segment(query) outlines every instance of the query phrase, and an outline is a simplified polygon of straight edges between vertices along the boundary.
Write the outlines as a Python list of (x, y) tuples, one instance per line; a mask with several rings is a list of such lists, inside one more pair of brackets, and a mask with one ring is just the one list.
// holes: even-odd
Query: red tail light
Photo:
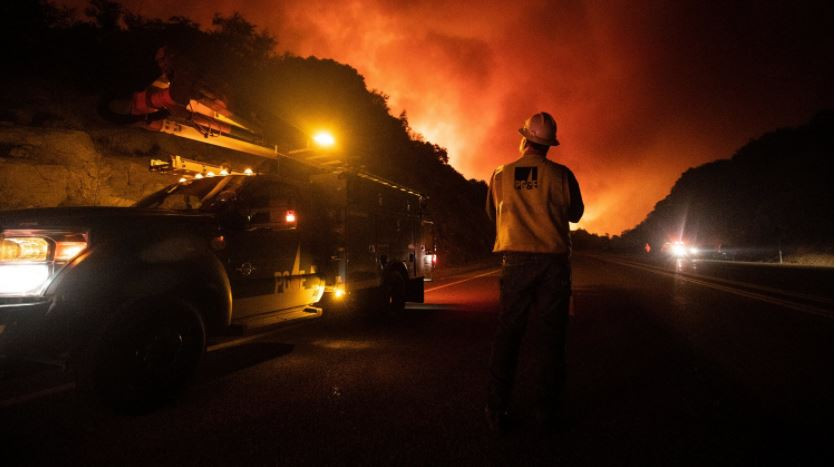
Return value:
[(297, 219), (295, 211), (289, 210), (288, 210), (285, 215), (285, 222), (289, 224), (296, 223)]

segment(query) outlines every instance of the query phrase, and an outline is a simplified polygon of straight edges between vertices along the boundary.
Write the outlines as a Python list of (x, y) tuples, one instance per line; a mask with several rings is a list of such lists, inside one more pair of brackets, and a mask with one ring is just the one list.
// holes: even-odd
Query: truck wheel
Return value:
[(190, 305), (176, 300), (161, 300), (143, 303), (118, 316), (89, 357), (89, 371), (85, 383), (103, 403), (121, 412), (140, 413), (148, 411), (176, 397), (184, 386), (191, 380), (205, 352), (206, 340), (205, 324), (199, 312)]
[(384, 299), (384, 311), (388, 313), (399, 313), (403, 311), (405, 307), (406, 283), (402, 275), (396, 272), (390, 272), (387, 276), (383, 287)]

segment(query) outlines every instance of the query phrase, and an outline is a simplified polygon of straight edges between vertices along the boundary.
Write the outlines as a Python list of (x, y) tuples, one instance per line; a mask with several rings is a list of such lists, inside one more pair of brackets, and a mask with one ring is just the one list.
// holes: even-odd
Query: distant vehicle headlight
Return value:
[(691, 255), (695, 255), (699, 253), (699, 249), (695, 247), (691, 247), (689, 250), (689, 252)]
[(56, 272), (84, 251), (88, 246), (86, 234), (79, 233), (30, 231), (5, 231), (0, 236), (0, 295), (40, 295)]
[(675, 244), (671, 247), (671, 251), (674, 256), (678, 257), (682, 257), (687, 255), (687, 250), (685, 246), (680, 244)]

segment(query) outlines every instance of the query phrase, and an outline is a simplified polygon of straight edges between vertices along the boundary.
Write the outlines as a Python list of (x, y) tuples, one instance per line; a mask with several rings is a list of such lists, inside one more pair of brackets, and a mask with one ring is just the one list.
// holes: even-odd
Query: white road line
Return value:
[[(817, 302), (826, 305), (833, 305), (832, 298), (828, 298), (773, 288), (750, 283), (737, 281), (688, 272), (677, 272), (676, 275), (699, 280), (701, 279), (715, 283), (723, 284), (734, 287), (743, 288), (781, 295), (802, 300)], [(634, 265), (640, 268), (644, 267), (670, 273), (672, 272), (656, 266), (649, 265), (634, 261), (624, 259), (610, 260), (619, 264), (628, 265)], [(596, 257), (605, 261), (609, 259), (596, 256)], [(731, 263), (734, 264), (743, 264), (741, 263)], [(759, 263), (750, 263), (754, 265)]]
[(825, 265), (796, 264), (794, 263), (771, 263), (748, 261), (735, 261), (723, 260), (701, 259), (696, 259), (696, 261), (706, 263), (713, 263), (724, 264), (741, 265), (759, 267), (789, 268), (808, 269), (833, 269), (833, 266)]
[(425, 290), (425, 293), (430, 293), (438, 290), (457, 285), (479, 278), (491, 275), (496, 273), (500, 271), (500, 269), (496, 269), (490, 271), (473, 276), (454, 282), (447, 284), (442, 285)]
[(832, 318), (833, 317), (832, 310), (827, 310), (781, 299), (757, 293), (708, 282), (690, 277), (689, 276), (668, 271), (661, 270), (653, 267), (596, 256), (596, 258), (600, 260), (638, 269), (673, 278), (740, 296), (781, 306), (813, 315)]

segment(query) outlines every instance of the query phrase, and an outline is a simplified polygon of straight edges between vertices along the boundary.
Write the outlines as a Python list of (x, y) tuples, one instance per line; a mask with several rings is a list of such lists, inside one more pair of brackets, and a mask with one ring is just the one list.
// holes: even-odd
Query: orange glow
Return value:
[(295, 212), (291, 210), (292, 211), (287, 211), (285, 215), (285, 222), (289, 224), (294, 223), (298, 220), (297, 219)]
[(55, 257), (55, 261), (66, 262), (71, 260), (80, 254), (83, 250), (87, 248), (87, 242), (82, 242), (60, 241), (56, 242)]
[(320, 339), (311, 343), (314, 345), (332, 349), (355, 350), (361, 350), (371, 348), (375, 345), (371, 341), (361, 340), (335, 339)]
[(226, 245), (225, 238), (223, 235), (218, 235), (220, 236), (214, 237), (210, 240), (210, 245), (213, 250), (220, 250), (224, 249)]
[(320, 131), (312, 137), (313, 141), (320, 147), (329, 148), (334, 146), (336, 141), (333, 135), (328, 132)]

